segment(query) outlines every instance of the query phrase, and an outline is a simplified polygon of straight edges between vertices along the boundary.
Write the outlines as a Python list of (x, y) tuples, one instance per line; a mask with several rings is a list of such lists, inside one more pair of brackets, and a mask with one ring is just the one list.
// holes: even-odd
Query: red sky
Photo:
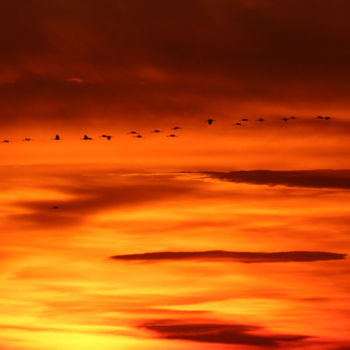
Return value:
[[(0, 224), (2, 243), (0, 250), (0, 348), (6, 350), (118, 349), (135, 350), (179, 349), (258, 350), (266, 349), (345, 350), (350, 347), (348, 308), (350, 287), (348, 282), (349, 222), (350, 86), (349, 52), (350, 34), (350, 2), (345, 0), (13, 0), (0, 3), (0, 142), (0, 162)], [(144, 136), (139, 139), (127, 133), (133, 130)], [(86, 133), (92, 141), (80, 140)], [(244, 117), (250, 121), (234, 125)], [(100, 135), (112, 135), (110, 142)], [(57, 133), (61, 141), (52, 140)]]

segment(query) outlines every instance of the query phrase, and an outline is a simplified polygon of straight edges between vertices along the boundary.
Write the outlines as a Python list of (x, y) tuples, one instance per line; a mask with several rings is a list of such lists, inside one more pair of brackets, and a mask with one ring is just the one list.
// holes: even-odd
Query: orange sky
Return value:
[[(145, 0), (17, 0), (1, 2), (0, 109), (0, 142), (0, 161), (0, 224), (2, 243), (0, 250), (0, 350), (122, 349), (129, 350), (185, 349), (252, 350), (266, 349), (345, 350), (350, 346), (348, 307), (350, 291), (348, 280), (350, 179), (349, 158), (350, 110), (348, 104), (350, 74), (348, 52), (350, 3), (345, 0), (179, 0), (175, 1)], [(139, 139), (128, 134), (132, 129), (144, 136)], [(99, 137), (103, 134), (113, 135), (111, 141)], [(94, 138), (90, 141), (81, 140), (84, 134)], [(244, 117), (250, 121), (234, 125)], [(214, 118), (214, 124), (208, 125), (207, 118)], [(61, 141), (52, 140), (57, 133)]]

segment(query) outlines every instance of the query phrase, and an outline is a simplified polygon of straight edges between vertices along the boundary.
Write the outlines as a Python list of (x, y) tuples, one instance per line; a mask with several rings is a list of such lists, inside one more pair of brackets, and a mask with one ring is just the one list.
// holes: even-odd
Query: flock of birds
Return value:
[[(237, 122), (232, 125), (235, 126), (241, 126), (250, 121), (246, 118), (242, 118)], [(138, 132), (134, 131), (127, 132), (134, 137), (139, 138), (145, 137)], [(318, 115), (316, 119), (328, 121), (333, 118), (327, 116), (322, 116)], [(285, 117), (281, 119), (285, 124), (287, 121), (292, 120), (298, 119), (294, 116), (289, 117)], [(100, 137), (105, 139), (109, 141), (112, 139), (112, 135), (102, 134)], [(85, 135), (80, 139), (84, 141), (90, 141), (94, 138), (87, 136), (89, 135)], [(62, 140), (61, 136), (57, 133), (53, 139), (53, 140), (58, 141)], [(206, 122), (208, 125), (212, 125), (215, 121), (214, 119), (207, 119)], [(266, 121), (263, 118), (259, 118), (253, 121), (257, 122), (262, 123)], [(171, 132), (167, 137), (173, 138), (179, 136)], [(182, 129), (180, 126), (176, 126), (171, 129), (175, 131)], [(0, 142), (7, 143), (12, 142), (11, 140), (5, 139)], [(156, 129), (151, 132), (156, 133), (160, 133), (162, 130)], [(33, 140), (27, 137), (22, 140), (28, 142)]]

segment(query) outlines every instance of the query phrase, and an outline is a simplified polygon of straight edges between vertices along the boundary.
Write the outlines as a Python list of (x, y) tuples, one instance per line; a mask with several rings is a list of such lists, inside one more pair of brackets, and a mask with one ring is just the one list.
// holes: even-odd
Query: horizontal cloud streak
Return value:
[(291, 335), (257, 334), (251, 333), (260, 329), (259, 327), (247, 325), (235, 324), (229, 324), (209, 323), (205, 324), (199, 323), (194, 323), (190, 324), (164, 321), (159, 321), (142, 325), (142, 327), (158, 333), (162, 337), (168, 339), (177, 339), (208, 343), (235, 344), (270, 347), (279, 347), (288, 342), (299, 342), (309, 337), (300, 335)]
[(327, 188), (350, 189), (350, 170), (306, 170), (284, 171), (258, 170), (254, 170), (252, 171), (213, 172), (203, 172), (207, 175), (213, 178), (231, 182), (260, 184), (273, 186), (276, 185), (281, 185), (293, 187)]
[(237, 252), (218, 250), (212, 250), (214, 251), (172, 252), (156, 252), (136, 254), (118, 255), (110, 257), (115, 260), (134, 261), (150, 261), (173, 260), (226, 260), (244, 263), (256, 263), (279, 262), (309, 262), (325, 260), (341, 260), (345, 259), (347, 255), (343, 254), (328, 252), (299, 251), (281, 252)]

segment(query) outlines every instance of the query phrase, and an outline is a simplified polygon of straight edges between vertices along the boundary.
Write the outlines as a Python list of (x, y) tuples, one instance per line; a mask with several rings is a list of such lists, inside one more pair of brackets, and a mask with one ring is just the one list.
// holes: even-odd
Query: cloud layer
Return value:
[(142, 325), (142, 327), (159, 334), (162, 338), (188, 340), (192, 341), (209, 343), (236, 344), (266, 347), (271, 347), (275, 348), (282, 347), (287, 343), (299, 342), (309, 337), (300, 335), (286, 335), (264, 334), (254, 334), (254, 332), (261, 330), (259, 327), (238, 324), (204, 323), (183, 323), (171, 321), (159, 321)]
[(3, 53), (0, 60), (0, 97), (1, 125), (17, 125), (26, 121), (85, 123), (94, 118), (112, 120), (127, 124), (126, 113), (134, 120), (144, 120), (150, 117), (160, 120), (176, 116), (187, 120), (209, 112), (231, 113), (233, 107), (240, 111), (250, 105), (249, 109), (262, 110), (265, 104), (282, 108), (348, 109), (348, 102), (350, 74), (346, 44), (350, 38), (350, 26), (347, 15), (350, 5), (347, 0), (287, 0), (283, 1), (267, 0), (221, 0), (215, 1), (201, 0), (166, 2), (159, 0), (82, 1), (62, 0), (16, 0), (1, 3), (0, 18), (3, 28), (0, 38)]
[(210, 177), (226, 181), (241, 183), (247, 183), (269, 185), (273, 186), (276, 185), (281, 185), (293, 187), (327, 188), (350, 189), (350, 170), (306, 170), (284, 171), (256, 170), (251, 171), (214, 172), (206, 172), (204, 173)]
[(136, 261), (143, 261), (182, 260), (197, 260), (201, 261), (214, 260), (224, 260), (236, 262), (249, 263), (287, 262), (310, 262), (324, 260), (342, 260), (346, 258), (347, 254), (342, 254), (327, 252), (297, 251), (264, 253), (266, 252), (237, 252), (216, 250), (214, 251), (190, 252), (159, 252), (135, 254), (119, 255), (112, 256), (111, 258), (115, 260)]

